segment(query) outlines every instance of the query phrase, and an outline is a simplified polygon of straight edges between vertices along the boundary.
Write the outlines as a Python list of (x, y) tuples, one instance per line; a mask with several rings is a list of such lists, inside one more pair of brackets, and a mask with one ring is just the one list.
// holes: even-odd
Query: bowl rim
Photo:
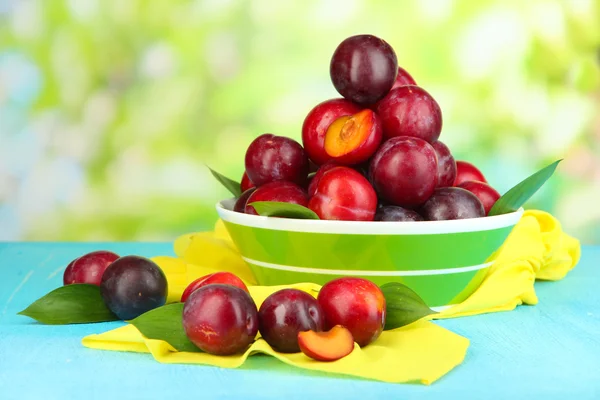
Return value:
[(524, 212), (522, 207), (515, 212), (498, 215), (467, 219), (440, 221), (397, 222), (393, 221), (342, 221), (277, 218), (246, 214), (233, 211), (233, 207), (235, 203), (235, 197), (217, 202), (216, 207), (217, 212), (224, 221), (243, 226), (273, 230), (310, 233), (373, 235), (418, 235), (472, 232), (492, 230), (513, 226), (519, 221)]

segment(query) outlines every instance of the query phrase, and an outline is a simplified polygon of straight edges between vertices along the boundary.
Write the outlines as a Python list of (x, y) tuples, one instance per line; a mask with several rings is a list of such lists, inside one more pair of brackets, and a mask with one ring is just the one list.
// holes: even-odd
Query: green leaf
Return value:
[(101, 322), (118, 320), (119, 318), (108, 309), (103, 300), (98, 286), (89, 284), (72, 284), (57, 288), (39, 299), (18, 314), (30, 317), (42, 323), (56, 325)]
[(418, 294), (403, 284), (395, 282), (391, 282), (380, 286), (386, 301), (386, 321), (384, 329), (387, 330), (398, 328), (407, 325), (420, 319), (428, 315), (436, 313), (428, 307)]
[(157, 308), (147, 312), (130, 321), (146, 338), (166, 341), (178, 351), (193, 352), (202, 352), (187, 337), (184, 330), (182, 322), (182, 316), (184, 303), (174, 303)]
[(219, 173), (208, 167), (213, 176), (228, 190), (237, 198), (241, 195), (241, 184)]
[(488, 214), (490, 216), (503, 214), (513, 212), (517, 210), (539, 190), (543, 185), (552, 175), (561, 161), (562, 160), (558, 160), (530, 176), (512, 188), (497, 200)]
[(261, 201), (249, 203), (254, 207), (257, 213), (262, 216), (279, 217), (301, 219), (309, 219), (318, 220), (319, 218), (315, 212), (301, 205), (283, 202)]

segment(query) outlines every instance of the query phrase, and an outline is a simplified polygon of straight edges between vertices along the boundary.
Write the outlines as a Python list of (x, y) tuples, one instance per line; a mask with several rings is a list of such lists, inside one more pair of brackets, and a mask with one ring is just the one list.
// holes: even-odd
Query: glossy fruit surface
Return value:
[(241, 196), (237, 199), (234, 205), (234, 211), (242, 213), (246, 212), (245, 211), (246, 205), (249, 198), (256, 189), (256, 187), (253, 187), (243, 192)]
[(310, 159), (317, 165), (321, 165), (332, 159), (325, 150), (325, 137), (328, 129), (331, 124), (340, 117), (353, 115), (357, 113), (362, 109), (357, 105), (344, 99), (337, 98), (328, 100), (321, 103), (314, 107), (308, 114), (303, 122), (302, 131), (302, 140), (304, 148)]
[(231, 272), (222, 271), (206, 275), (201, 277), (195, 280), (187, 286), (183, 293), (181, 298), (181, 302), (185, 302), (194, 291), (200, 288), (210, 284), (226, 284), (230, 285), (235, 286), (247, 292), (248, 292), (248, 288), (241, 279)]
[(425, 219), (420, 215), (416, 211), (397, 206), (388, 205), (386, 206), (378, 207), (375, 217), (374, 221), (396, 221), (400, 222), (403, 221), (407, 222), (416, 221), (422, 221)]
[(488, 184), (483, 182), (475, 181), (467, 181), (461, 183), (458, 187), (465, 189), (469, 191), (475, 195), (482, 202), (484, 209), (485, 215), (488, 215), (490, 210), (496, 202), (501, 196), (495, 189)]
[(112, 263), (104, 272), (100, 286), (102, 298), (109, 309), (118, 317), (123, 320), (130, 320), (146, 312), (165, 304), (168, 291), (168, 285), (164, 272), (151, 260), (140, 256), (129, 255), (120, 258)]
[(222, 284), (211, 284), (194, 291), (185, 302), (182, 319), (183, 327), (187, 337), (201, 350), (214, 355), (230, 355), (242, 352), (254, 341), (258, 330), (258, 313), (255, 303), (247, 292), (235, 286)]
[(370, 179), (381, 200), (386, 200), (392, 204), (408, 208), (413, 208), (425, 202), (432, 195), (437, 183), (437, 158), (434, 148), (424, 140), (411, 137), (395, 137), (386, 141), (372, 157), (369, 172)]
[(261, 186), (268, 183), (278, 181), (287, 181), (302, 185), (305, 183), (308, 173), (308, 158), (304, 150), (300, 144), (291, 138), (269, 134), (263, 134), (256, 138), (249, 146), (246, 152), (245, 161), (245, 170), (250, 180), (257, 186)]
[(436, 152), (438, 163), (438, 171), (437, 175), (438, 179), (437, 187), (448, 187), (453, 186), (456, 177), (457, 171), (456, 161), (452, 155), (450, 149), (442, 142), (438, 140), (432, 143), (432, 146)]
[(317, 189), (318, 184), (323, 175), (329, 170), (336, 167), (341, 165), (334, 161), (329, 161), (321, 166), (317, 171), (315, 175), (309, 185), (308, 190), (308, 194), (309, 198), (313, 196)]
[(99, 286), (105, 271), (110, 264), (119, 258), (119, 255), (109, 251), (100, 250), (88, 253), (72, 261), (65, 270), (63, 277), (63, 281), (64, 285), (76, 283), (82, 283), (93, 284)]
[(258, 215), (251, 203), (259, 201), (267, 201), (284, 202), (306, 206), (308, 203), (308, 197), (305, 191), (299, 186), (290, 182), (277, 181), (266, 184), (260, 187), (253, 192), (248, 199), (245, 209), (245, 213), (249, 214)]
[(355, 342), (361, 346), (365, 346), (377, 339), (383, 331), (386, 315), (386, 304), (384, 296), (378, 286), (367, 280), (354, 277), (344, 277), (330, 281), (322, 287), (318, 295), (318, 301), (324, 315), (325, 329), (329, 330), (338, 325), (342, 325), (350, 331)]
[(251, 188), (255, 187), (254, 183), (250, 180), (246, 172), (244, 172), (240, 185), (241, 191), (244, 192)]
[(385, 138), (389, 138), (399, 136), (407, 136), (420, 138), (430, 143), (434, 142), (439, 138), (442, 127), (442, 113), (438, 104), (432, 96), (422, 88), (418, 86), (401, 86), (390, 91), (388, 95), (378, 103), (376, 112), (381, 119), (383, 126), (383, 133)]
[(413, 77), (410, 75), (408, 71), (401, 67), (398, 67), (398, 72), (395, 80), (393, 85), (391, 89), (394, 89), (401, 86), (411, 85), (415, 85), (416, 86), (417, 84)]
[(471, 218), (484, 217), (485, 213), (483, 205), (479, 199), (472, 193), (465, 189), (454, 187), (437, 188), (434, 193), (422, 207), (420, 212), (426, 220), (435, 221), (445, 220), (466, 219)]
[(280, 290), (270, 295), (261, 305), (259, 312), (259, 330), (262, 338), (266, 340), (269, 345), (277, 351), (287, 353), (293, 353), (301, 351), (298, 342), (298, 333), (309, 330), (321, 331), (323, 327), (323, 317), (317, 300), (306, 292), (291, 288)]
[(454, 186), (458, 186), (464, 182), (469, 181), (477, 181), (487, 183), (486, 179), (482, 172), (475, 166), (471, 163), (464, 161), (458, 160), (460, 161), (456, 161), (457, 168), (457, 172), (453, 187)]
[(377, 196), (369, 181), (358, 172), (352, 168), (339, 166), (331, 169), (325, 172), (318, 182), (314, 195), (310, 199), (308, 207), (318, 215), (320, 219), (333, 220), (358, 221), (372, 221), (374, 217), (377, 206)]
[(386, 95), (394, 83), (398, 69), (397, 57), (391, 46), (381, 39), (371, 35), (356, 35), (346, 39), (339, 44), (332, 57), (330, 65), (330, 74), (332, 82), (337, 91), (345, 98), (358, 104), (367, 105), (375, 103)]
[(370, 158), (375, 152), (379, 146), (383, 138), (382, 127), (379, 117), (370, 109), (365, 109), (351, 116), (342, 117), (333, 122), (328, 129), (325, 138), (325, 149), (328, 155), (332, 157), (337, 163), (344, 165), (354, 165), (362, 163)]

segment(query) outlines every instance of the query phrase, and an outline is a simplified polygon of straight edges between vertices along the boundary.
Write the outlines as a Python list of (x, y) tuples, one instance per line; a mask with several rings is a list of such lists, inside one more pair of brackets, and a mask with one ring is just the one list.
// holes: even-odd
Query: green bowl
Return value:
[(408, 222), (365, 222), (287, 219), (250, 215), (232, 211), (234, 200), (226, 200), (216, 204), (217, 211), (244, 259), (250, 267), (260, 285), (283, 285), (307, 282), (322, 284), (340, 276), (356, 276), (368, 279), (379, 285), (391, 282), (401, 282), (418, 293), (429, 306), (438, 310), (461, 302), (478, 288), (491, 265), (490, 258), (502, 244), (522, 215), (523, 209), (512, 213), (489, 217), (446, 221)]

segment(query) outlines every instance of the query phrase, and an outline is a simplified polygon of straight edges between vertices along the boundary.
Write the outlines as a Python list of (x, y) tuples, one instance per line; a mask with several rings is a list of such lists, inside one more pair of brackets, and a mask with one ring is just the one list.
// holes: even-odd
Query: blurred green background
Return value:
[(474, 162), (501, 193), (546, 164), (565, 158), (552, 180), (528, 204), (557, 215), (566, 230), (588, 244), (600, 242), (600, 1), (360, 0), (314, 0), (292, 1), (254, 0), (210, 0), (188, 1), (162, 0), (0, 0), (0, 240), (170, 240), (180, 234), (210, 228), (217, 218), (213, 203), (229, 194), (211, 177), (204, 163), (237, 180), (242, 176), (244, 150), (255, 136), (268, 132), (300, 139), (301, 124), (308, 111), (320, 101), (338, 96), (329, 79), (329, 60), (335, 48), (344, 38), (357, 33), (370, 33), (385, 39), (395, 48), (400, 64), (439, 101), (445, 121), (440, 139), (450, 146), (456, 158)]

